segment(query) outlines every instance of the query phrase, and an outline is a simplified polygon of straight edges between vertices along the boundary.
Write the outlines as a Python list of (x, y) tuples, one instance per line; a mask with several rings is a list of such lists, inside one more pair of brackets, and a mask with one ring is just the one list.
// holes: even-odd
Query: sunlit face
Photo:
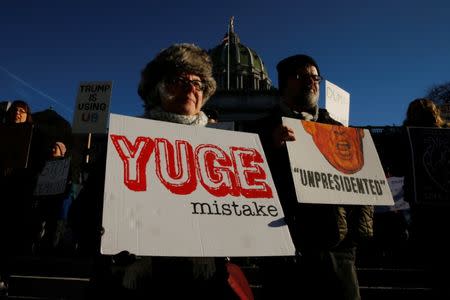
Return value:
[(27, 119), (27, 112), (25, 108), (19, 106), (14, 108), (15, 112), (14, 121), (16, 123), (25, 123)]
[(284, 91), (284, 97), (287, 102), (289, 106), (303, 108), (307, 109), (315, 107), (318, 103), (320, 91), (320, 80), (317, 80), (318, 72), (316, 67), (311, 65), (301, 68), (293, 75), (288, 78), (287, 81), (286, 87)]
[(314, 142), (322, 154), (333, 167), (346, 174), (352, 174), (360, 170), (364, 165), (364, 159), (362, 139), (364, 136), (364, 132), (362, 129), (340, 126), (324, 124), (313, 122), (301, 121), (304, 128), (312, 137)]
[(191, 74), (182, 74), (165, 83), (159, 90), (163, 109), (168, 112), (184, 115), (194, 115), (198, 114), (203, 104), (203, 92), (205, 84), (199, 76)]

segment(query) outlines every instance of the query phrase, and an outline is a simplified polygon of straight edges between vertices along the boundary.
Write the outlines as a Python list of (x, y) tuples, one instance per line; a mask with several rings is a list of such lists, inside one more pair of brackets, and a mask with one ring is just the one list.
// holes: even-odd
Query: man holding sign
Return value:
[[(319, 93), (319, 86), (322, 79), (318, 65), (312, 57), (305, 55), (294, 55), (283, 60), (277, 64), (279, 88), (282, 99), (269, 118), (264, 119), (258, 130), (264, 147), (286, 217), (296, 248), (301, 254), (296, 261), (297, 267), (283, 279), (280, 273), (286, 273), (292, 263), (287, 259), (282, 271), (274, 262), (265, 274), (276, 274), (265, 282), (268, 292), (279, 296), (280, 291), (279, 286), (284, 286), (283, 292), (301, 294), (303, 299), (360, 299), (359, 289), (355, 266), (355, 247), (358, 240), (372, 235), (373, 206), (363, 205), (339, 205), (318, 203), (314, 204), (298, 203), (291, 172), (286, 142), (295, 141), (294, 129), (282, 124), (282, 117), (329, 124), (338, 129), (338, 133), (334, 135), (328, 129), (324, 131), (320, 126), (306, 125), (305, 130), (313, 137), (318, 149), (336, 169), (358, 169), (361, 163), (357, 153), (350, 153), (353, 149), (357, 151), (358, 147), (348, 147), (349, 143), (340, 146), (346, 148), (335, 156), (326, 144), (340, 139), (342, 125), (331, 117), (327, 111), (318, 107)], [(356, 158), (354, 167), (342, 166), (342, 156), (351, 154)], [(354, 137), (345, 139), (358, 142), (362, 137), (359, 132)], [(330, 138), (325, 141), (319, 131), (326, 132)], [(295, 287), (295, 291), (288, 290)]]

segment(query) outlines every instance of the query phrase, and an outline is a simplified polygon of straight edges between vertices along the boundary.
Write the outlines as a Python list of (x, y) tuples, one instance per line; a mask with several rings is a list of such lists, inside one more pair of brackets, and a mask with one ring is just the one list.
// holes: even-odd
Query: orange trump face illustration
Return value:
[(362, 140), (364, 136), (364, 132), (363, 129), (355, 128), (350, 128), (342, 126), (324, 124), (315, 122), (301, 121), (305, 131), (311, 135), (316, 146), (329, 163), (338, 170), (346, 174), (352, 174), (362, 169), (364, 165), (364, 157)]

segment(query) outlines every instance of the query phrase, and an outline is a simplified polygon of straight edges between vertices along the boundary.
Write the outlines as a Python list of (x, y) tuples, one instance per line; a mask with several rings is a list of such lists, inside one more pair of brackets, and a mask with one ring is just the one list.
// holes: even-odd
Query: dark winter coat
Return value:
[[(373, 206), (351, 205), (311, 204), (301, 204), (297, 202), (295, 188), (290, 169), (287, 147), (276, 148), (272, 146), (272, 134), (275, 128), (282, 122), (281, 117), (285, 115), (280, 108), (276, 107), (269, 116), (252, 124), (250, 130), (259, 134), (281, 202), (284, 211), (285, 217), (295, 244), (298, 250), (310, 249), (327, 250), (339, 245), (352, 247), (361, 239), (373, 236)], [(342, 125), (331, 117), (325, 109), (319, 109), (317, 122), (336, 125)], [(296, 118), (301, 119), (300, 115)]]

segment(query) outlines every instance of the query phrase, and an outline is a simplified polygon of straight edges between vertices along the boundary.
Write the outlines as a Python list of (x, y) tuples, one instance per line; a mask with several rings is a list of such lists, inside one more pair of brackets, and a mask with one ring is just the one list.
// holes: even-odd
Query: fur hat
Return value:
[(288, 77), (293, 75), (299, 70), (297, 69), (303, 68), (310, 65), (315, 67), (317, 70), (319, 76), (320, 74), (320, 70), (315, 60), (311, 57), (307, 55), (303, 54), (291, 56), (280, 61), (276, 66), (278, 74), (278, 82), (279, 88), (281, 91)]
[(156, 87), (159, 82), (172, 78), (182, 73), (191, 73), (200, 77), (207, 87), (203, 92), (203, 105), (216, 90), (216, 83), (212, 75), (212, 62), (210, 57), (207, 52), (195, 45), (183, 43), (184, 44), (175, 44), (161, 51), (153, 60), (149, 62), (141, 73), (141, 80), (138, 89), (138, 93), (144, 102), (145, 109), (148, 110), (157, 105), (160, 104), (161, 100)]

